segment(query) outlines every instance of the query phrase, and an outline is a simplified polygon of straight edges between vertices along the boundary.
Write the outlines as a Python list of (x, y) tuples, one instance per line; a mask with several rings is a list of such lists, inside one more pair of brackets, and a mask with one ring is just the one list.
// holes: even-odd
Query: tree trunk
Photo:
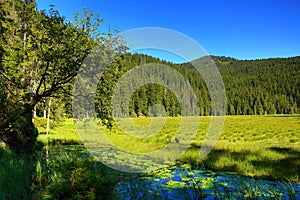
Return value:
[(11, 129), (10, 134), (5, 137), (4, 141), (7, 146), (12, 150), (18, 153), (21, 152), (32, 152), (36, 150), (37, 146), (37, 140), (38, 132), (34, 125), (33, 121), (32, 123), (33, 113), (31, 106), (27, 106), (20, 112), (20, 116), (10, 123)]
[(43, 107), (44, 105), (43, 109), (44, 107), (43, 112), (43, 117), (46, 118), (47, 118), (47, 107), (45, 99), (43, 102)]
[(46, 132), (47, 140), (48, 142), (48, 137), (50, 126), (50, 114), (51, 108), (50, 110), (51, 106), (51, 100), (49, 97), (48, 106), (48, 110), (47, 123)]
[(36, 106), (35, 105), (33, 112), (33, 116), (32, 121), (34, 124), (34, 120), (37, 115), (36, 112)]

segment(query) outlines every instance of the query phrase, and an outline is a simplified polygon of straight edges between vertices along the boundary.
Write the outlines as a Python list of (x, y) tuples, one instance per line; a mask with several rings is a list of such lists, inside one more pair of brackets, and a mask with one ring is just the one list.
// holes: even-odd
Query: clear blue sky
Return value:
[(253, 59), (275, 57), (288, 57), (300, 55), (300, 0), (207, 0), (203, 1), (199, 0), (183, 0), (179, 1), (155, 0), (50, 0), (36, 0), (40, 9), (45, 9), (51, 4), (55, 5), (56, 9), (60, 11), (61, 15), (65, 16), (69, 19), (73, 19), (73, 14), (84, 7), (99, 13), (104, 20), (103, 27), (104, 31), (109, 26), (113, 29), (118, 29), (124, 31), (135, 28), (146, 27), (161, 27), (175, 30), (187, 35), (195, 40), (205, 48), (209, 55), (220, 55), (228, 56), (240, 59)]

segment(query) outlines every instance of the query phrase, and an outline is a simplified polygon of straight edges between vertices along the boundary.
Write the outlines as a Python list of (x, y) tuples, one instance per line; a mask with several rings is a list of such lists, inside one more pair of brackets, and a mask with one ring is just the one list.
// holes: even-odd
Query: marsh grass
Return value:
[(203, 164), (208, 168), (220, 171), (229, 171), (236, 172), (241, 175), (259, 178), (264, 178), (278, 180), (282, 180), (286, 179), (296, 181), (300, 181), (300, 125), (299, 127), (300, 120), (299, 115), (293, 116), (227, 116), (223, 130), (216, 145), (209, 155), (203, 159), (199, 159), (198, 154), (204, 134), (205, 126), (200, 127), (197, 137), (194, 141), (195, 144), (179, 159), (183, 162), (188, 162), (196, 165)]
[[(231, 172), (255, 179), (260, 178), (287, 182), (282, 183), (287, 189), (289, 199), (298, 199), (299, 195), (290, 181), (300, 182), (300, 165), (299, 161), (300, 155), (300, 115), (285, 116), (227, 116), (222, 132), (216, 145), (206, 158), (199, 158), (199, 152), (207, 131), (210, 120), (210, 117), (200, 117), (200, 124), (190, 124), (191, 127), (198, 126), (197, 133), (189, 148), (178, 160), (181, 164), (185, 163), (219, 171)], [(103, 166), (97, 161), (88, 156), (77, 133), (72, 119), (65, 119), (61, 124), (53, 124), (48, 139), (44, 133), (43, 123), (37, 119), (38, 127), (41, 133), (38, 139), (48, 145), (56, 148), (55, 153), (50, 160), (46, 168), (43, 162), (35, 163), (34, 167), (36, 176), (33, 188), (42, 188), (35, 195), (52, 198), (59, 198), (63, 195), (67, 195), (71, 198), (71, 194), (65, 193), (70, 187), (76, 195), (75, 189), (80, 191), (78, 195), (88, 199), (94, 199), (96, 187), (105, 187), (105, 183), (109, 185), (107, 195), (114, 195), (111, 189), (119, 178), (111, 182), (105, 177), (98, 177), (99, 171), (95, 170), (94, 165), (99, 165), (103, 176)], [(144, 138), (137, 138), (126, 133), (116, 126), (110, 130), (102, 127), (106, 135), (115, 145), (128, 151), (139, 153), (148, 152), (162, 147), (175, 138), (177, 129), (180, 123), (180, 118), (167, 118), (164, 128), (154, 134)], [(259, 186), (252, 185), (247, 182), (239, 184), (240, 196), (247, 198), (255, 198), (270, 199), (281, 199), (286, 197), (276, 191), (266, 191), (270, 196), (260, 196), (263, 191)], [(193, 199), (210, 198), (205, 192), (205, 184), (197, 182), (191, 182), (192, 190), (184, 190), (189, 197), (196, 197)], [(159, 193), (140, 193), (141, 188), (132, 186), (128, 191), (132, 192), (134, 198), (146, 199), (152, 197), (165, 198), (167, 194), (162, 188)], [(223, 199), (230, 199), (235, 198), (229, 186), (223, 185), (218, 185), (212, 181), (214, 193)], [(131, 120), (142, 129), (152, 123), (148, 118), (136, 118)], [(171, 181), (166, 187), (175, 188), (181, 185)], [(81, 152), (71, 150), (73, 145), (76, 150), (80, 146)], [(76, 184), (82, 188), (72, 188)], [(100, 185), (92, 185), (96, 182), (100, 182)], [(81, 177), (92, 177), (87, 180)], [(105, 172), (111, 176), (112, 172)], [(87, 188), (83, 183), (90, 185)], [(145, 131), (140, 134), (145, 136)], [(134, 129), (129, 125), (128, 129)], [(120, 176), (117, 172), (116, 178)], [(158, 130), (155, 126), (153, 130)]]
[[(203, 165), (207, 168), (219, 171), (225, 171), (236, 172), (241, 175), (250, 177), (271, 179), (276, 180), (283, 180), (300, 181), (300, 117), (299, 115), (276, 115), (272, 116), (228, 116), (226, 117), (224, 126), (217, 143), (213, 150), (205, 158), (199, 159), (199, 151), (206, 134), (211, 117), (200, 117), (200, 124), (190, 124), (191, 127), (198, 126), (197, 134), (190, 147), (179, 159), (179, 161), (199, 166)], [(180, 117), (166, 119), (164, 127), (154, 135), (144, 138), (138, 138), (126, 133), (116, 126), (111, 130), (102, 127), (106, 135), (115, 146), (124, 150), (136, 153), (142, 153), (149, 152), (162, 147), (167, 144), (176, 137), (177, 130), (180, 124)], [(77, 133), (72, 119), (67, 119), (62, 123), (55, 126), (50, 132), (49, 137), (49, 141), (59, 142), (63, 144), (70, 142), (81, 144), (80, 138)], [(151, 122), (149, 118), (136, 118), (130, 119), (145, 131), (142, 126), (147, 127)], [(42, 141), (46, 142), (46, 136), (42, 134), (38, 137)], [(129, 126), (128, 129), (135, 129)], [(157, 130), (155, 126), (152, 130)]]
[(35, 121), (40, 132), (38, 140), (44, 142), (45, 146), (44, 150), (38, 151), (34, 154), (16, 154), (5, 148), (0, 148), (0, 199), (92, 199), (115, 199), (114, 189), (117, 182), (117, 176), (112, 175), (119, 173), (107, 167), (98, 161), (89, 154), (82, 144), (75, 130), (73, 121), (68, 119), (61, 123), (52, 123), (48, 139), (44, 133), (46, 120), (38, 117)]
[(17, 156), (12, 152), (6, 149), (0, 148), (0, 199), (29, 199), (33, 198), (33, 192), (31, 175), (33, 174), (35, 166), (30, 156), (23, 154)]
[(75, 147), (72, 149), (67, 149), (61, 148), (57, 149), (57, 144), (51, 148), (52, 152), (48, 158), (47, 165), (44, 165), (46, 171), (44, 175), (46, 178), (44, 185), (46, 185), (44, 196), (47, 196), (52, 199), (113, 199), (114, 197), (113, 191), (118, 180), (112, 176), (112, 170), (100, 163), (92, 157), (82, 148)]
[[(291, 115), (287, 116), (281, 115), (276, 115), (272, 116), (227, 116), (217, 144), (207, 157), (199, 159), (199, 151), (206, 134), (211, 117), (200, 117), (197, 134), (190, 147), (179, 159), (179, 161), (196, 165), (205, 165), (205, 167), (219, 171), (227, 171), (236, 172), (241, 175), (250, 177), (271, 179), (274, 180), (282, 180), (286, 179), (296, 181), (300, 181), (300, 123), (300, 119), (299, 115)], [(137, 139), (123, 132), (116, 127), (113, 132), (107, 132), (108, 136), (115, 145), (128, 151), (140, 153), (151, 151), (165, 145), (175, 137), (176, 130), (180, 122), (180, 118), (167, 118), (165, 126), (159, 133), (149, 138), (141, 139)], [(149, 119), (145, 118), (136, 118), (135, 121), (140, 125), (149, 123)], [(198, 124), (190, 124), (192, 128)]]
[(118, 173), (107, 167), (90, 156), (90, 154), (83, 149), (85, 148), (75, 147), (71, 148), (55, 144), (49, 146), (49, 154), (46, 156), (43, 152), (39, 152), (39, 155), (26, 155), (16, 154), (8, 150), (0, 149), (0, 199), (73, 199), (115, 199), (114, 189), (118, 180), (117, 176), (112, 175)]
[[(123, 150), (135, 153), (145, 153), (153, 151), (159, 149), (163, 147), (169, 143), (175, 138), (178, 128), (180, 124), (180, 117), (175, 117), (173, 118), (166, 118), (166, 120), (159, 118), (153, 118), (151, 126), (151, 120), (148, 118), (132, 118), (126, 119), (121, 121), (120, 126), (114, 126), (112, 130), (109, 130), (104, 127), (102, 127), (108, 138), (114, 145)], [(162, 125), (161, 129), (158, 129), (162, 121), (164, 122)], [(131, 121), (134, 123), (127, 123)]]
[(39, 133), (38, 140), (44, 143), (45, 144), (49, 143), (56, 144), (54, 143), (61, 144), (72, 144), (70, 143), (77, 144), (82, 144), (82, 142), (75, 128), (73, 119), (65, 119), (59, 123), (54, 121), (50, 120), (50, 128), (48, 136), (46, 134), (46, 118), (42, 118), (38, 117), (40, 118), (35, 118), (35, 123), (38, 129)]

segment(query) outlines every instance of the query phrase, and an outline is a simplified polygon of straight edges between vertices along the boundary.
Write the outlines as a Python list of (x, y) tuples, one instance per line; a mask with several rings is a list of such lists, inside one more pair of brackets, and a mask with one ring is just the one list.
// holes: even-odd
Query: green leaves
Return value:
[[(81, 15), (77, 14), (75, 17), (75, 23), (67, 22), (64, 17), (60, 16), (59, 12), (52, 7), (47, 11), (40, 12), (36, 10), (36, 5), (35, 1), (28, 1), (24, 2), (20, 0), (15, 1), (10, 0), (5, 3), (1, 3), (0, 19), (1, 37), (0, 60), (1, 58), (0, 73), (0, 103), (7, 106), (0, 109), (0, 139), (10, 142), (11, 132), (15, 132), (18, 136), (19, 140), (15, 141), (13, 145), (29, 138), (34, 139), (36, 135), (30, 135), (23, 126), (33, 126), (30, 123), (34, 107), (44, 99), (48, 97), (65, 98), (65, 93), (71, 93), (72, 86), (72, 82), (86, 57), (95, 46), (101, 44), (106, 46), (106, 48), (118, 48), (119, 40), (110, 34), (110, 38), (114, 38), (113, 42), (104, 37), (105, 34), (100, 35), (99, 28), (102, 21), (98, 15), (84, 9)], [(19, 120), (22, 115), (29, 115), (26, 122)], [(15, 122), (20, 122), (17, 127)]]

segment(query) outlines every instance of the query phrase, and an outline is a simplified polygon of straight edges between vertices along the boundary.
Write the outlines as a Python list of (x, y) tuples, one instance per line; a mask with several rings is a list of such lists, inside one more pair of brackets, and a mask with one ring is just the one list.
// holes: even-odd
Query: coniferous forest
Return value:
[[(300, 57), (284, 58), (275, 58), (255, 60), (239, 60), (228, 57), (211, 56), (219, 70), (225, 85), (227, 100), (227, 115), (253, 115), (276, 114), (292, 114), (299, 113), (300, 105)], [(124, 73), (133, 68), (142, 64), (151, 63), (160, 63), (172, 67), (180, 72), (191, 84), (199, 100), (200, 112), (201, 116), (214, 114), (210, 110), (210, 97), (204, 81), (201, 76), (191, 63), (175, 64), (157, 59), (150, 56), (137, 54), (125, 54), (120, 57), (102, 77), (97, 92), (96, 104), (100, 112), (107, 112), (108, 115), (111, 111), (111, 107), (106, 102), (110, 102), (112, 91), (117, 81)], [(150, 116), (149, 110), (152, 105), (159, 104), (164, 106), (167, 116), (176, 116), (180, 115), (180, 105), (176, 97), (168, 88), (158, 84), (149, 84), (141, 87), (133, 93), (129, 106), (129, 110), (132, 117)], [(174, 85), (177, 81), (174, 77)]]

